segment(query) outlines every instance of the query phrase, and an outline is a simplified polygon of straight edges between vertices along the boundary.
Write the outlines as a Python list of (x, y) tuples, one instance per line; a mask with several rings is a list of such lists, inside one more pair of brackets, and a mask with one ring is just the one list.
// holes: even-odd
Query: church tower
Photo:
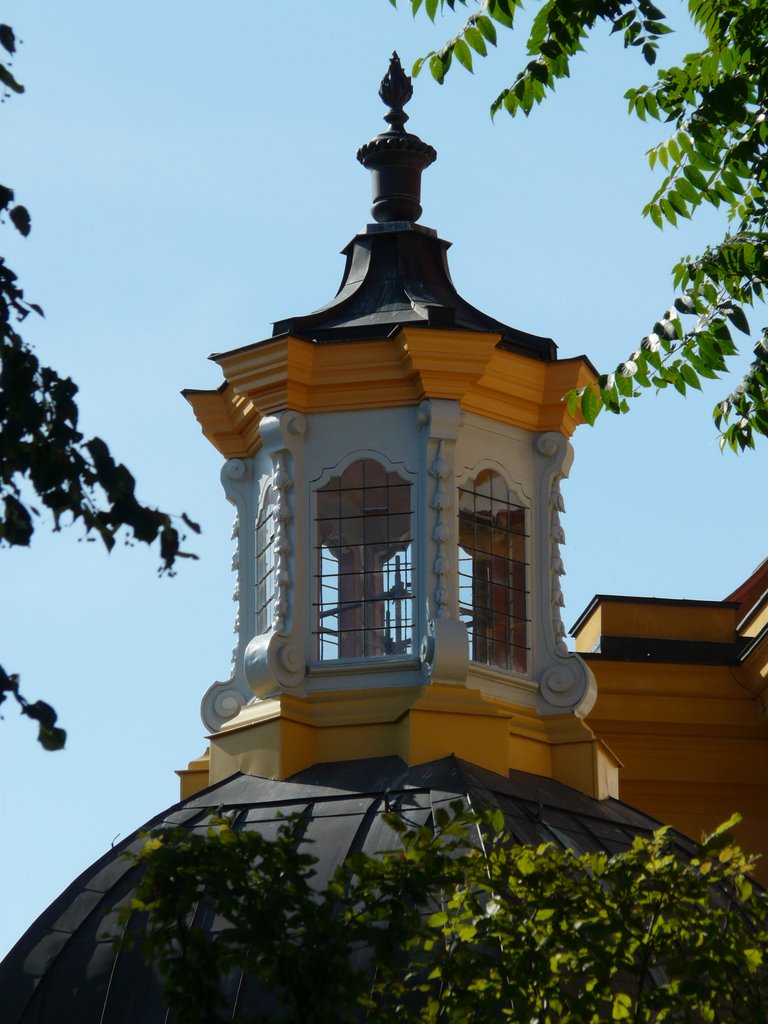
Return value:
[(216, 391), (185, 391), (205, 435), (225, 457), (221, 482), (235, 510), (236, 640), (230, 679), (212, 684), (202, 699), (202, 718), (210, 734), (210, 752), (181, 773), (183, 797), (242, 770), (280, 780), (318, 762), (398, 754), (409, 766), (453, 754), (506, 776), (511, 767), (551, 777), (596, 797), (616, 795), (616, 760), (582, 721), (596, 699), (594, 679), (584, 660), (567, 650), (561, 616), (564, 537), (560, 485), (572, 462), (569, 437), (576, 425), (562, 400), (564, 392), (595, 379), (586, 358), (558, 360), (554, 343), (501, 323), (474, 308), (456, 291), (447, 266), (448, 243), (419, 222), (421, 174), (437, 158), (434, 148), (405, 129), (411, 84), (395, 54), (380, 89), (388, 128), (360, 148), (356, 158), (372, 173), (373, 221), (345, 247), (346, 266), (337, 296), (316, 312), (277, 321), (271, 338), (213, 356), (225, 378)]
[[(675, 615), (688, 631), (670, 638), (669, 605), (600, 595), (577, 624), (580, 655), (567, 650), (561, 616), (564, 535), (560, 486), (572, 463), (569, 439), (576, 425), (561, 396), (595, 379), (586, 358), (558, 359), (553, 341), (505, 325), (477, 310), (456, 292), (447, 266), (448, 243), (419, 223), (421, 174), (437, 158), (433, 148), (405, 129), (411, 84), (394, 56), (381, 88), (388, 128), (361, 148), (357, 157), (373, 176), (373, 221), (345, 249), (346, 264), (338, 295), (317, 312), (278, 321), (271, 338), (214, 356), (225, 378), (218, 390), (185, 392), (206, 436), (222, 454), (224, 494), (235, 507), (236, 640), (230, 677), (209, 687), (201, 703), (210, 749), (181, 772), (181, 800), (113, 847), (80, 875), (32, 925), (0, 965), (0, 1005), (11, 1024), (125, 1024), (168, 1020), (160, 968), (129, 942), (121, 909), (130, 906), (144, 867), (136, 859), (149, 833), (168, 826), (201, 831), (225, 813), (238, 829), (270, 837), (287, 815), (302, 817), (300, 848), (317, 860), (314, 881), (321, 890), (352, 851), (377, 855), (403, 846), (385, 819), (393, 809), (413, 825), (433, 827), (442, 806), (496, 807), (511, 842), (613, 854), (652, 834), (660, 822), (616, 799), (619, 761), (583, 720), (597, 699), (591, 664), (607, 684), (592, 716), (628, 761), (637, 788), (647, 767), (680, 768), (675, 782), (650, 793), (690, 802), (693, 786), (677, 753), (683, 715), (691, 718), (685, 756), (711, 759), (713, 718), (729, 711), (723, 727), (731, 743), (766, 730), (744, 716), (745, 688), (729, 678), (738, 652), (749, 685), (765, 686), (766, 608), (762, 570), (717, 611), (720, 676), (709, 675), (701, 703), (701, 663), (680, 660), (702, 655), (694, 612), (683, 606)], [(227, 1019), (270, 1011), (262, 980), (236, 969), (223, 972), (219, 985)], [(222, 918), (202, 901), (193, 919), (204, 934), (215, 935)], [(678, 852), (691, 851), (686, 839), (672, 835)], [(747, 624), (726, 644), (738, 616)]]

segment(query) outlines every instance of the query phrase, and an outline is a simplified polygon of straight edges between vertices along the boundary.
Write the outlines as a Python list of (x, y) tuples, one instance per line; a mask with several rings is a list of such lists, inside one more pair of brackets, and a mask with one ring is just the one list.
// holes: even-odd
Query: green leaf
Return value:
[(742, 308), (736, 305), (732, 305), (727, 315), (731, 323), (739, 330), (748, 335), (750, 331), (748, 320)]
[(732, 170), (726, 167), (721, 173), (721, 177), (724, 182), (731, 191), (739, 195), (743, 195), (745, 190), (738, 175)]
[(690, 365), (683, 363), (680, 368), (680, 372), (686, 384), (698, 390), (701, 390), (701, 386), (698, 375)]
[(720, 837), (732, 831), (734, 827), (742, 821), (742, 815), (737, 812), (730, 816), (727, 820), (723, 822), (711, 833), (705, 837), (704, 844), (705, 845), (715, 838)]
[(685, 218), (689, 218), (690, 214), (688, 210), (685, 201), (677, 191), (673, 190), (667, 193), (668, 200), (676, 212)]
[(496, 27), (490, 18), (484, 14), (480, 14), (475, 21), (475, 25), (477, 29), (482, 35), (483, 39), (491, 45), (496, 47), (497, 38), (496, 31)]
[(513, 27), (513, 9), (508, 0), (489, 0), (488, 8), (488, 13), (493, 20), (509, 28)]
[(672, 372), (670, 376), (670, 381), (677, 391), (685, 397), (687, 389), (684, 379), (678, 370), (677, 372)]
[(675, 210), (668, 198), (661, 198), (659, 205), (665, 218), (665, 219), (675, 226), (677, 225), (677, 218)]
[(700, 195), (689, 180), (685, 176), (681, 176), (676, 179), (676, 191), (686, 200), (695, 206), (700, 202)]
[(465, 68), (471, 72), (473, 71), (471, 50), (465, 41), (461, 39), (457, 39), (454, 44), (453, 50), (458, 60)]
[(627, 1020), (631, 1015), (632, 1000), (630, 996), (624, 993), (618, 993), (614, 996), (612, 1010), (612, 1020)]
[(482, 56), (487, 56), (487, 50), (484, 39), (482, 35), (477, 28), (469, 27), (465, 30), (464, 36), (469, 44), (476, 52)]
[(436, 54), (429, 58), (429, 66), (431, 75), (439, 84), (443, 84), (446, 70), (443, 61), (439, 55)]
[(532, 61), (527, 65), (527, 71), (534, 80), (544, 84), (548, 83), (549, 77), (549, 72), (545, 63), (541, 59)]
[(582, 395), (581, 406), (582, 414), (586, 422), (590, 425), (594, 425), (596, 419), (600, 411), (601, 405), (600, 401), (593, 387), (587, 387)]
[(699, 167), (693, 164), (688, 164), (683, 169), (683, 173), (689, 182), (698, 190), (703, 191), (707, 189), (708, 183)]

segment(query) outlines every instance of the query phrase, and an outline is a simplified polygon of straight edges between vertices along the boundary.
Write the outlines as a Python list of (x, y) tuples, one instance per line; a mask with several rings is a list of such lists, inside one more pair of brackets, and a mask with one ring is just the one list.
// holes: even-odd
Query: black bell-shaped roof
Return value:
[(459, 295), (451, 278), (446, 254), (451, 243), (439, 238), (435, 230), (416, 223), (421, 214), (421, 174), (437, 157), (434, 148), (404, 128), (408, 115), (402, 110), (412, 94), (411, 82), (394, 53), (379, 93), (389, 110), (385, 118), (389, 128), (358, 149), (357, 159), (372, 173), (373, 213), (374, 221), (342, 250), (347, 262), (339, 291), (333, 300), (311, 314), (282, 319), (274, 324), (273, 337), (289, 333), (317, 343), (387, 337), (405, 326), (438, 327), (500, 334), (500, 347), (548, 361), (556, 359), (556, 345), (551, 339), (533, 335), (505, 324), (481, 312)]
[[(472, 807), (497, 806), (502, 812), (512, 840), (537, 846), (545, 841), (581, 852), (604, 850), (610, 854), (627, 850), (636, 836), (649, 837), (660, 823), (617, 800), (595, 800), (551, 779), (512, 770), (508, 779), (452, 757), (409, 768), (397, 757), (319, 764), (282, 782), (244, 774), (237, 775), (171, 807), (105, 855), (75, 881), (28, 930), (0, 966), (0, 1004), (4, 1024), (166, 1024), (168, 1018), (161, 999), (162, 982), (157, 968), (145, 963), (139, 946), (118, 949), (116, 942), (122, 933), (117, 910), (130, 903), (141, 870), (127, 854), (138, 852), (144, 842), (140, 834), (167, 824), (202, 830), (214, 815), (229, 814), (238, 827), (272, 836), (279, 821), (299, 811), (306, 825), (303, 835), (306, 850), (316, 857), (316, 884), (324, 887), (337, 865), (354, 849), (373, 854), (391, 849), (398, 839), (382, 818), (389, 809), (402, 812), (415, 825), (431, 824), (436, 809), (459, 799)], [(256, 980), (234, 972), (221, 980), (229, 1016), (257, 1012), (266, 997)], [(213, 931), (222, 924), (212, 912), (195, 923)], [(677, 836), (681, 849), (690, 855), (691, 845)]]

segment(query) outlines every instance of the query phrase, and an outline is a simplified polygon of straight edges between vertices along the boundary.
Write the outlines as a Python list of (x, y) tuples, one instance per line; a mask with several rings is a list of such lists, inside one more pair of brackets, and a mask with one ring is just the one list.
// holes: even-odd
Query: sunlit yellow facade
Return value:
[(743, 846), (766, 857), (758, 869), (759, 877), (768, 883), (768, 719), (765, 712), (768, 689), (768, 562), (764, 562), (736, 592), (720, 603), (597, 596), (574, 628), (576, 647), (595, 673), (599, 693), (588, 723), (621, 759), (620, 798), (695, 838), (737, 812), (744, 818), (736, 833)]

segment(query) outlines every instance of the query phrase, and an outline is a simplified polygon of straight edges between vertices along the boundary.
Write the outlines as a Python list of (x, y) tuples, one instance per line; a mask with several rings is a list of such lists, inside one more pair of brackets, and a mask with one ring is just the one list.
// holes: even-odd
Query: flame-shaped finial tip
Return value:
[(387, 73), (381, 83), (379, 95), (389, 109), (384, 119), (390, 127), (357, 150), (357, 159), (372, 172), (373, 216), (378, 224), (402, 222), (415, 223), (421, 215), (420, 194), (422, 171), (436, 159), (436, 153), (432, 146), (404, 129), (408, 117), (401, 108), (410, 100), (413, 91), (411, 80), (404, 72), (397, 53), (393, 53)]
[(404, 113), (403, 108), (411, 98), (413, 93), (411, 78), (405, 74), (397, 53), (393, 52), (387, 73), (382, 80), (379, 90), (379, 94), (382, 100), (390, 109), (384, 118), (390, 125), (389, 131), (403, 133), (405, 123), (408, 119), (408, 115)]

